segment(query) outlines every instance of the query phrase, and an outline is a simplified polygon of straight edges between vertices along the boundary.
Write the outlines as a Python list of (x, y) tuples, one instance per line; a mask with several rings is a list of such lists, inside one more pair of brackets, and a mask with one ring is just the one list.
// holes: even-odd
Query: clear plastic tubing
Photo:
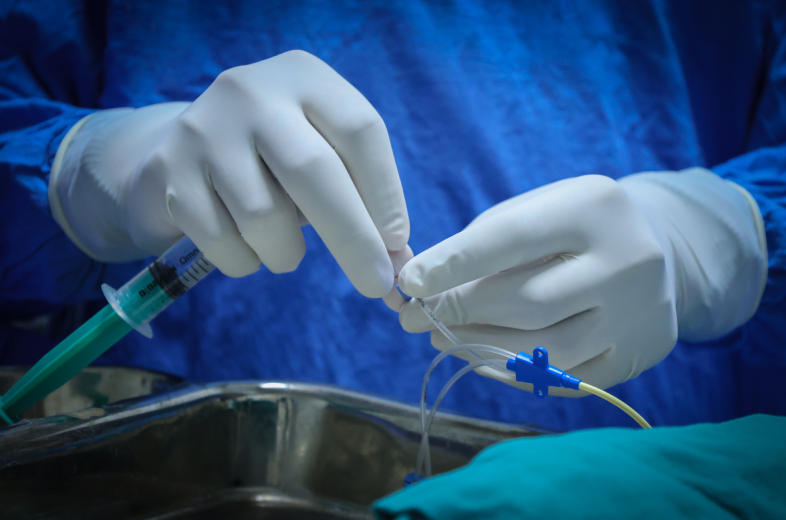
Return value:
[(128, 282), (117, 290), (103, 283), (102, 291), (115, 312), (126, 322), (139, 332), (148, 338), (152, 337), (151, 321), (177, 299), (183, 295), (216, 268), (203, 254), (188, 237), (184, 237)]
[[(457, 372), (451, 378), (442, 388), (437, 397), (425, 423), (422, 423), (422, 435), (416, 465), (416, 472), (423, 474), (427, 477), (431, 477), (431, 465), (428, 440), (429, 435), (434, 418), (442, 401), (452, 386), (463, 376), (471, 371), (484, 366), (489, 366), (499, 368), (505, 368), (506, 361), (502, 360), (485, 360), (473, 362), (467, 365)], [(425, 473), (422, 469), (425, 462)]]
[[(427, 369), (422, 382), (420, 401), (420, 409), (422, 433), (421, 443), (416, 466), (419, 474), (425, 461), (425, 475), (430, 477), (431, 467), (428, 446), (428, 430), (441, 400), (457, 379), (470, 371), (483, 366), (488, 366), (501, 372), (507, 372), (505, 365), (508, 358), (515, 357), (512, 353), (498, 347), (479, 344), (463, 344), (447, 349), (434, 358)], [(426, 404), (428, 385), (432, 374), (437, 365), (448, 356), (462, 352), (473, 352), (479, 359), (462, 368), (444, 387), (433, 407), (428, 419)], [(503, 360), (483, 359), (476, 351), (488, 352), (502, 356)]]
[[(509, 374), (506, 364), (507, 359), (515, 357), (513, 353), (495, 346), (476, 344), (463, 344), (435, 315), (425, 302), (420, 297), (417, 301), (428, 318), (445, 336), (455, 346), (441, 352), (430, 364), (425, 373), (421, 388), (420, 409), (422, 433), (421, 441), (416, 464), (416, 471), (423, 474), (427, 477), (431, 476), (431, 464), (428, 441), (430, 428), (440, 404), (447, 392), (460, 377), (473, 370), (483, 367), (488, 367), (501, 373)], [(431, 375), (438, 364), (446, 357), (461, 352), (467, 352), (473, 355), (475, 359), (459, 371), (444, 385), (427, 418), (426, 411), (426, 402), (428, 385)], [(485, 358), (478, 352), (488, 352), (502, 356), (502, 360)]]
[[(423, 311), (429, 319), (455, 347), (465, 346), (435, 315), (422, 298), (416, 298)], [(483, 348), (472, 348), (462, 349), (462, 351), (467, 351), (479, 360), (484, 360), (486, 359), (474, 350), (489, 350), (485, 348), (497, 349), (492, 351), (506, 357), (515, 357), (509, 352), (499, 348), (485, 345), (478, 345), (475, 347), (485, 347)], [(448, 354), (437, 357), (431, 365), (435, 365)], [(505, 367), (499, 368), (495, 366), (490, 367), (504, 373), (508, 372)], [(427, 379), (431, 372), (427, 371)], [(451, 352), (455, 352), (453, 349)]]

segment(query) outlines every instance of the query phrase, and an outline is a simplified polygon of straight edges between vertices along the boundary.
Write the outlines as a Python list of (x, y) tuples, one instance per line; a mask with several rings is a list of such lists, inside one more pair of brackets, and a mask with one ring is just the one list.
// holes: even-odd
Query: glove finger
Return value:
[(298, 109), (280, 111), (265, 118), (265, 124), (258, 127), (257, 147), (263, 158), (284, 189), (318, 233), (344, 272), (359, 292), (369, 297), (384, 297), (393, 285), (393, 268), (385, 245), (340, 158)]
[(408, 244), (402, 251), (389, 252), (389, 253), (394, 269), (394, 286), (388, 294), (383, 298), (383, 302), (393, 311), (398, 312), (405, 301), (397, 289), (396, 285), (398, 275), (401, 269), (414, 255)]
[(597, 179), (575, 178), (498, 214), (487, 218), (436, 245), (415, 257), (401, 272), (399, 283), (404, 292), (415, 297), (431, 296), (469, 282), (552, 255), (565, 254), (577, 255), (585, 251), (589, 246), (586, 230), (595, 223), (582, 221), (578, 216), (586, 213), (585, 208), (591, 204), (604, 203), (597, 195), (609, 186), (605, 183), (599, 183)]
[[(562, 259), (553, 259), (548, 262), (536, 262), (525, 268), (516, 269), (515, 273), (508, 271), (476, 280), (423, 300), (440, 322), (447, 326), (474, 324), (485, 324), (518, 328), (529, 328), (510, 323), (509, 315), (519, 313), (519, 297), (517, 293), (526, 282), (556, 265)], [(413, 299), (400, 308), (399, 322), (406, 332), (418, 333), (436, 329), (433, 323), (417, 300)], [(508, 280), (508, 283), (500, 283), (500, 279)], [(491, 287), (502, 289), (495, 292)]]
[(394, 269), (394, 277), (397, 279), (400, 272), (404, 265), (414, 257), (414, 254), (412, 250), (409, 245), (405, 245), (402, 249), (388, 252)]
[(368, 212), (388, 250), (395, 251), (401, 250), (408, 243), (410, 227), (404, 195), (386, 126), (377, 112), (361, 93), (326, 65), (323, 81), (309, 83), (314, 86), (305, 91), (301, 100), (306, 117), (333, 147), (345, 166)]
[(172, 185), (167, 195), (167, 205), (169, 213), (177, 227), (181, 229), (219, 270), (230, 277), (242, 277), (257, 271), (261, 265), (259, 259), (253, 250), (242, 238), (229, 212), (209, 182), (200, 174), (182, 176), (193, 180), (187, 183), (182, 182)]
[(589, 384), (604, 390), (638, 376), (641, 371), (636, 367), (640, 364), (634, 362), (630, 363), (623, 363), (618, 360), (618, 356), (616, 356), (614, 347), (609, 347), (598, 355), (574, 367), (570, 370), (570, 374)]
[(503, 201), (486, 210), (476, 217), (467, 227), (473, 226), (490, 218), (505, 212), (536, 197), (554, 189), (571, 180), (572, 179), (564, 179), (531, 190), (519, 195)]
[[(536, 330), (546, 328), (599, 305), (598, 291), (594, 289), (599, 281), (587, 258), (568, 258), (557, 257), (537, 266), (506, 271), (471, 282), (424, 300), (441, 322), (448, 326), (471, 324), (482, 324), (526, 330)], [(432, 323), (416, 300), (412, 300), (400, 309), (400, 323), (407, 332), (422, 332), (434, 328)]]
[(306, 248), (305, 241), (299, 225), (297, 211), (294, 204), (278, 183), (256, 152), (252, 150), (236, 150), (232, 153), (221, 154), (210, 167), (213, 186), (230, 213), (242, 237), (254, 251), (263, 264), (273, 273), (289, 272), (295, 270), (304, 256)]

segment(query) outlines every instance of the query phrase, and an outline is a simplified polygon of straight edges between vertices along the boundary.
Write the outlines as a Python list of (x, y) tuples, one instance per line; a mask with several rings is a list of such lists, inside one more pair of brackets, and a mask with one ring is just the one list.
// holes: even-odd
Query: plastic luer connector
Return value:
[(515, 372), (517, 381), (533, 384), (533, 392), (538, 398), (543, 399), (548, 396), (548, 390), (549, 386), (558, 387), (563, 387), (578, 390), (581, 380), (549, 364), (547, 350), (542, 347), (535, 347), (532, 356), (523, 352), (518, 354), (515, 358), (509, 358), (506, 365), (507, 369)]

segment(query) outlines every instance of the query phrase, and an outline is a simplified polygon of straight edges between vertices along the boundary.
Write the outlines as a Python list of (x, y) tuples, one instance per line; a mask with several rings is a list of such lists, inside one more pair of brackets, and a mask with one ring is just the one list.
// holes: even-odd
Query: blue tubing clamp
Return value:
[(545, 399), (548, 395), (549, 386), (562, 387), (578, 390), (581, 380), (549, 364), (547, 350), (539, 346), (534, 349), (532, 356), (523, 352), (519, 353), (515, 358), (509, 358), (506, 365), (507, 369), (515, 372), (517, 381), (533, 384), (533, 393), (540, 399)]

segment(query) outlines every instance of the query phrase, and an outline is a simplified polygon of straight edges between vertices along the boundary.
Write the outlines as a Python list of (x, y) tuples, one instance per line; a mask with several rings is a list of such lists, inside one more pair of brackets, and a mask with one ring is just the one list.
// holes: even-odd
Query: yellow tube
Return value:
[(610, 394), (598, 388), (583, 382), (579, 383), (579, 389), (597, 396), (607, 401), (616, 406), (632, 418), (644, 429), (651, 429), (651, 425), (632, 408), (621, 400)]

